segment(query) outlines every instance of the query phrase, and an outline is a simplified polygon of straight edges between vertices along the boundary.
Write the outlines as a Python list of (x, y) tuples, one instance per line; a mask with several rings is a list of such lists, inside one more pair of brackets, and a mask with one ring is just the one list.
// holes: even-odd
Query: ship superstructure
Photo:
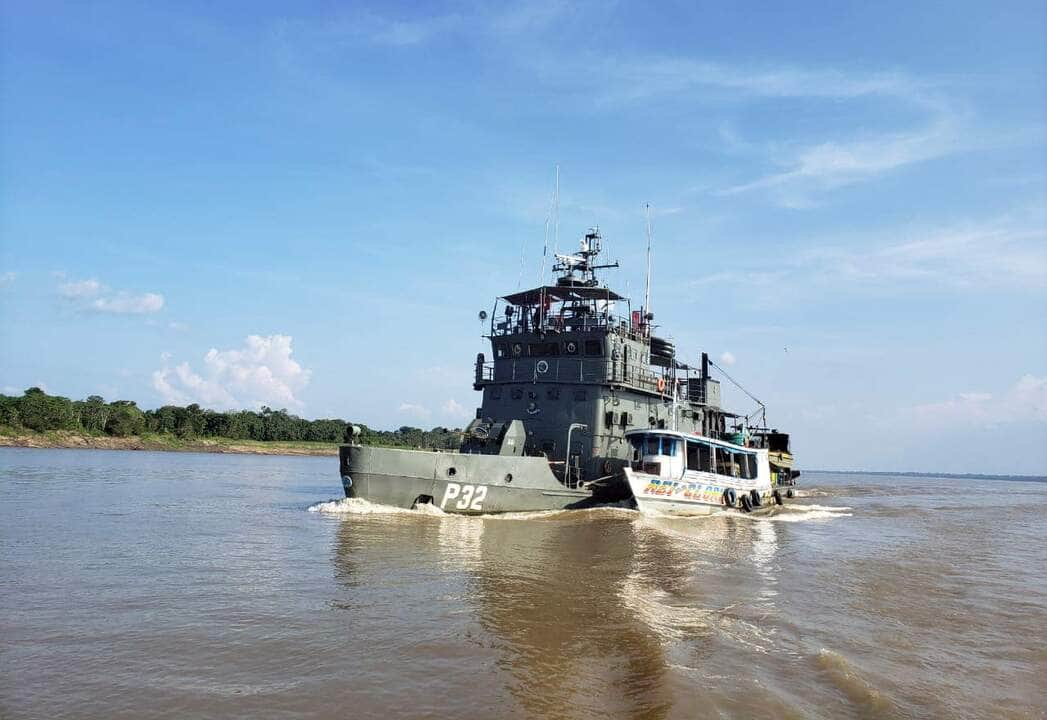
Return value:
[(653, 335), (653, 316), (646, 307), (633, 310), (629, 299), (598, 283), (597, 270), (619, 266), (595, 262), (602, 246), (599, 231), (592, 229), (582, 238), (578, 254), (557, 256), (557, 282), (504, 296), (496, 301), (490, 322), (491, 360), (481, 354), (476, 361), (474, 388), (484, 392), (477, 419), (466, 429), (466, 452), (470, 434), (488, 423), (520, 418), (527, 429), (527, 454), (541, 454), (562, 465), (565, 484), (596, 480), (616, 473), (632, 456), (624, 433), (635, 428), (669, 428), (719, 437), (733, 416), (720, 408), (720, 382), (710, 377), (707, 355), (696, 368), (679, 361), (672, 341)]

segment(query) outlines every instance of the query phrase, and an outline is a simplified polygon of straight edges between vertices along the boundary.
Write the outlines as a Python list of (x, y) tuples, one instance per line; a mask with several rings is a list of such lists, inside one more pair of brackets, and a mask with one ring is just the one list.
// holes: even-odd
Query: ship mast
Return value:
[(645, 206), (646, 222), (647, 250), (647, 266), (646, 281), (642, 320), (644, 325), (647, 325), (648, 319), (651, 315), (650, 310), (650, 294), (651, 272), (651, 253), (652, 237), (650, 217), (650, 207), (647, 203)]

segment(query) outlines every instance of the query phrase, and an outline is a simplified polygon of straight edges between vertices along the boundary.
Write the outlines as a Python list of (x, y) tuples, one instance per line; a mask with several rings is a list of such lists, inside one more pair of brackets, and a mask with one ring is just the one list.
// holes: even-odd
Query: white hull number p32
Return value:
[(449, 501), (457, 500), (454, 504), (454, 508), (461, 510), (467, 510), (482, 511), (482, 504), (486, 497), (488, 490), (488, 486), (480, 485), (461, 484), (448, 482), (440, 505), (440, 509), (445, 509)]

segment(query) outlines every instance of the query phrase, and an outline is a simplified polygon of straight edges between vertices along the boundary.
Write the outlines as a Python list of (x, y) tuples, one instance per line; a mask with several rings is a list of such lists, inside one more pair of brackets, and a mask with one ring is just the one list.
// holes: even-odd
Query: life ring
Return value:
[(762, 501), (760, 495), (757, 490), (752, 489), (749, 494), (751, 498), (751, 503), (753, 507), (759, 507), (762, 505)]
[(744, 492), (740, 497), (740, 501), (741, 505), (743, 511), (747, 513), (753, 509), (752, 506), (750, 495)]
[(536, 369), (539, 374), (545, 374), (549, 370), (549, 366), (548, 362), (544, 360), (540, 360), (536, 365)]
[(729, 507), (734, 507), (737, 499), (735, 491), (733, 488), (728, 488), (724, 490), (723, 497), (724, 503)]
[(577, 354), (577, 344), (572, 341), (568, 341), (565, 346), (566, 352), (569, 354)]
[(522, 343), (515, 343), (512, 347), (512, 352), (514, 356), (521, 356), (523, 349)]
[(660, 393), (664, 393), (666, 387), (666, 383), (664, 378), (660, 377), (657, 381), (657, 388)]
[(783, 505), (784, 503), (780, 492), (777, 488), (772, 491), (772, 496), (774, 500), (777, 505)]

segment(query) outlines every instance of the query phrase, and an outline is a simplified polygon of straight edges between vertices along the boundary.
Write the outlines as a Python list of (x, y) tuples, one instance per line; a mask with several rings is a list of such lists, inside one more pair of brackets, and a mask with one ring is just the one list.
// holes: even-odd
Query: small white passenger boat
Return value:
[(705, 515), (731, 510), (746, 512), (765, 511), (784, 502), (783, 492), (772, 478), (768, 449), (740, 445), (699, 435), (670, 430), (651, 429), (627, 432), (626, 437), (633, 447), (633, 461), (623, 469), (639, 511), (648, 514), (689, 515)]

